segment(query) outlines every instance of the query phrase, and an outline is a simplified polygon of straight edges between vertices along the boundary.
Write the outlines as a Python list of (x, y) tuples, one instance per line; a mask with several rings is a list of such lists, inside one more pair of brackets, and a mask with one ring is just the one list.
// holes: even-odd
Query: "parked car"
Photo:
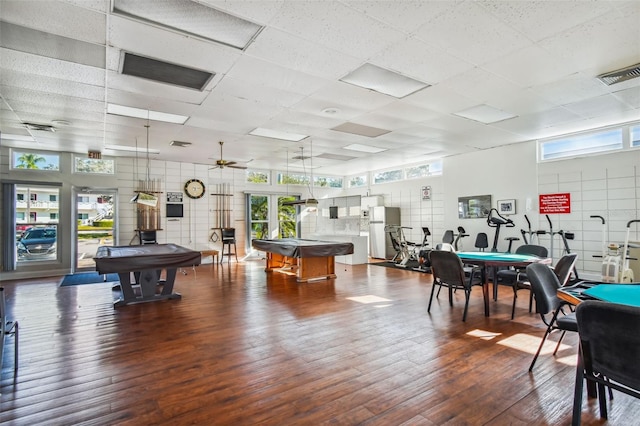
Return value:
[(17, 243), (17, 247), (18, 257), (24, 259), (41, 259), (56, 253), (57, 243), (56, 245), (57, 235), (57, 229), (54, 227), (33, 227), (24, 231)]

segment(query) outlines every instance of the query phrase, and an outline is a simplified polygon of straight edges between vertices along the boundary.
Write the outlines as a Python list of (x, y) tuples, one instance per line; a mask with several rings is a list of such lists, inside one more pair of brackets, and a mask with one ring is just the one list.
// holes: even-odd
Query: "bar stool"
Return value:
[[(220, 259), (220, 263), (222, 263), (225, 256), (225, 254), (228, 258), (228, 263), (230, 255), (234, 255), (236, 259), (236, 263), (238, 261), (237, 256), (236, 242), (235, 235), (235, 228), (221, 228), (221, 232), (222, 248)], [(233, 244), (233, 252), (231, 247)]]

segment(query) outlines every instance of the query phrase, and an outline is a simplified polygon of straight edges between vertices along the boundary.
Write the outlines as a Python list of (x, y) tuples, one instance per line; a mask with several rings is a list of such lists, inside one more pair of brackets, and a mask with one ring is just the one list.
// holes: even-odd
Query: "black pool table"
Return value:
[[(201, 253), (173, 244), (149, 244), (136, 246), (105, 246), (99, 247), (94, 258), (98, 274), (118, 273), (122, 292), (122, 297), (114, 303), (114, 307), (122, 306), (135, 303), (148, 302), (169, 299), (180, 299), (181, 295), (172, 291), (178, 267), (199, 265), (201, 261)], [(161, 269), (166, 269), (165, 282), (160, 281)], [(137, 282), (131, 283), (131, 275), (133, 271)], [(157, 284), (163, 284), (161, 292), (157, 293)]]

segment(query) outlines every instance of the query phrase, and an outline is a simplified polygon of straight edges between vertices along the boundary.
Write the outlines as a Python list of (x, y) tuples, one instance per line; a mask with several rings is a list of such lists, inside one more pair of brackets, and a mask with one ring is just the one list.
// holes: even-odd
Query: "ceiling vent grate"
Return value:
[(602, 82), (607, 85), (611, 85), (629, 80), (635, 78), (640, 77), (640, 63), (622, 69), (607, 73), (602, 74), (597, 77)]
[(51, 132), (55, 132), (56, 130), (55, 126), (45, 124), (41, 124), (25, 122), (21, 124), (29, 130), (38, 131)]
[(173, 140), (175, 141), (171, 141), (170, 144), (171, 146), (182, 147), (186, 147), (191, 145), (192, 144), (191, 142), (179, 141)]
[(209, 72), (190, 68), (137, 55), (127, 52), (123, 52), (122, 65), (121, 74), (138, 77), (182, 87), (203, 91), (205, 87), (214, 76), (216, 74)]

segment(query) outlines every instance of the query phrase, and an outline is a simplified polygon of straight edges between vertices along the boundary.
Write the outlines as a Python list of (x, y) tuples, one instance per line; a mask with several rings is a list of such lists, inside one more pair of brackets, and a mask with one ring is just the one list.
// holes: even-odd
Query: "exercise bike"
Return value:
[[(515, 227), (515, 223), (510, 219), (500, 215), (497, 209), (492, 208), (489, 213), (487, 217), (487, 222), (488, 226), (496, 229), (494, 236), (493, 245), (491, 249), (492, 252), (496, 252), (498, 251), (497, 247), (499, 239), (500, 230), (502, 226), (507, 227)], [(512, 241), (510, 241), (511, 246)]]
[(630, 228), (631, 224), (640, 222), (640, 220), (631, 220), (626, 224), (627, 229), (625, 241), (622, 247), (616, 243), (609, 243), (607, 246), (605, 237), (606, 231), (605, 219), (601, 216), (592, 214), (591, 218), (600, 219), (603, 225), (602, 240), (603, 250), (602, 255), (594, 255), (594, 257), (600, 257), (603, 259), (602, 268), (602, 282), (611, 283), (629, 283), (634, 282), (634, 275), (633, 271), (629, 266), (629, 260), (633, 260), (628, 255)]

